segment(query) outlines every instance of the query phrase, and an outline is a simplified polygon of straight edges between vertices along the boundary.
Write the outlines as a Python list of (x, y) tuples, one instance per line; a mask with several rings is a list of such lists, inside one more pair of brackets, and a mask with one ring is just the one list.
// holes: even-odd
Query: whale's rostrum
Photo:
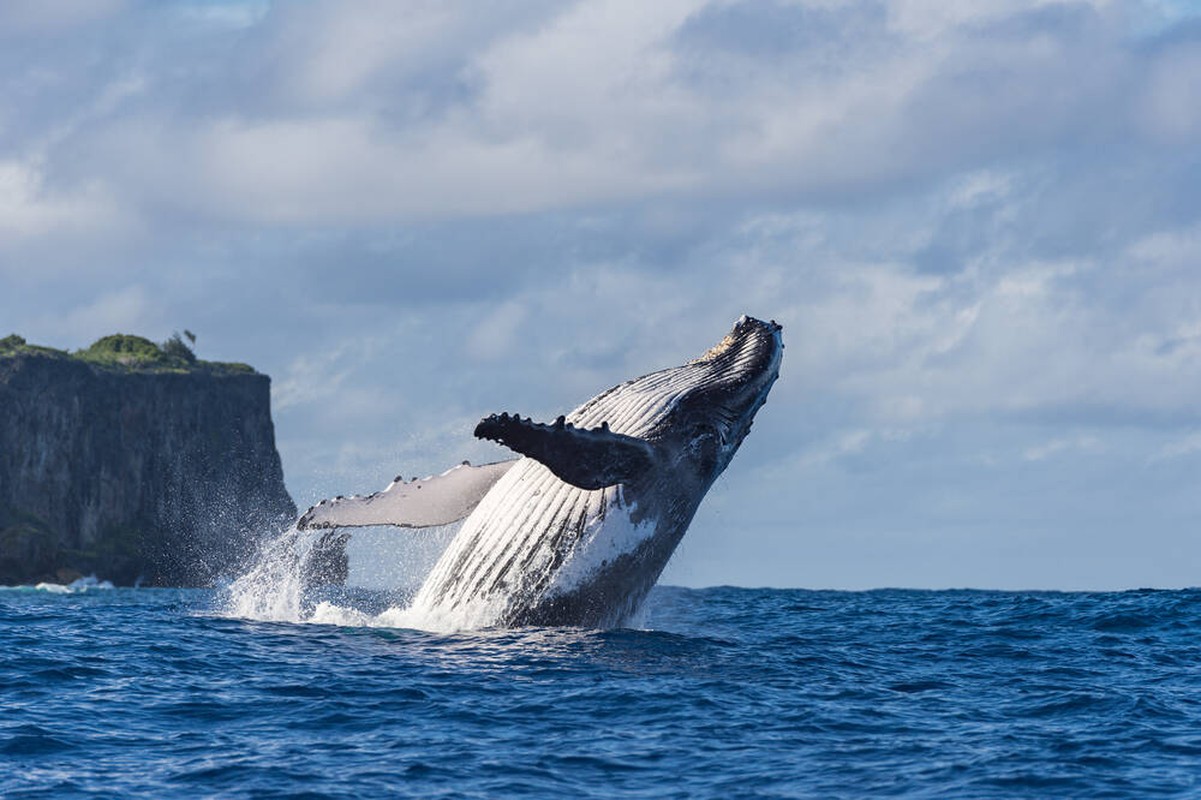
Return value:
[(437, 477), (407, 483), (399, 480), (377, 494), (323, 501), (300, 518), (299, 528), (389, 524), (412, 527), (444, 524), (467, 517), (413, 599), (410, 613), (432, 627), (459, 628), (529, 625), (619, 626), (634, 616), (683, 536), (707, 490), (730, 462), (777, 378), (783, 350), (780, 325), (743, 316), (720, 342), (694, 361), (633, 379), (599, 394), (570, 413), (545, 424), (508, 413), (490, 415), (476, 426), (475, 436), (499, 442), (523, 457), (478, 467), (463, 464)]

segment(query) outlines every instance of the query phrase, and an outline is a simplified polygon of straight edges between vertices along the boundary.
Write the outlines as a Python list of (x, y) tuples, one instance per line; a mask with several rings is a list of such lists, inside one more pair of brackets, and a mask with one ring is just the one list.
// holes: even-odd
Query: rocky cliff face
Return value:
[(293, 520), (296, 508), (285, 490), (270, 411), (269, 378), (244, 367), (193, 362), (185, 366), (141, 368), (136, 362), (103, 364), (25, 346), (0, 353), (0, 585), (93, 574), (127, 585), (140, 579), (152, 585), (190, 586), (206, 584), (236, 568), (262, 537)]

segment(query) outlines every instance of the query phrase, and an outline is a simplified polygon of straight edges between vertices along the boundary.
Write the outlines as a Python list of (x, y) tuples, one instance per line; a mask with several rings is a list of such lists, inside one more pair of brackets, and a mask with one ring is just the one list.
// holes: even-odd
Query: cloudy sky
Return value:
[(711, 493), (665, 576), (670, 583), (837, 587), (1115, 588), (1201, 584), (1201, 14), (1189, 0), (1046, 2), (1016, 0), (531, 2), (5, 0), (0, 6), (0, 332), (71, 350), (117, 330), (160, 339), (191, 328), (201, 358), (246, 361), (272, 376), (276, 429), (289, 487), (301, 508), (326, 495), (378, 489), (399, 472), (418, 476), (503, 452), (469, 436), (481, 415), (507, 409), (549, 419), (618, 381), (699, 355), (743, 312), (783, 322), (787, 349), (780, 379), (739, 455)]

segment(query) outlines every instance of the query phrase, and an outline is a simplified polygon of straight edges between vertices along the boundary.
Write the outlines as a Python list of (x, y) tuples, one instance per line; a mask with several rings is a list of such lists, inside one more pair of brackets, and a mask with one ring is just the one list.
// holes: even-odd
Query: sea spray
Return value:
[(222, 593), (221, 608), (230, 616), (263, 621), (299, 622), (306, 621), (303, 605), (304, 588), (302, 584), (303, 564), (317, 538), (301, 533), (294, 526), (265, 543), (250, 569), (226, 587)]
[[(357, 561), (351, 587), (328, 579), (330, 530), (302, 531), (294, 526), (264, 543), (246, 572), (219, 590), (216, 605), (218, 615), (258, 621), (365, 627), (401, 628), (437, 632), (450, 632), (488, 628), (497, 617), (503, 596), (480, 598), (478, 602), (448, 609), (419, 602), (421, 589), (458, 525), (401, 532), (393, 528), (357, 529), (347, 551), (354, 551)], [(586, 559), (600, 556), (586, 548), (559, 580), (585, 580), (588, 574)], [(644, 616), (636, 613), (626, 627), (643, 627)], [(639, 532), (635, 525), (629, 534)]]
[(370, 528), (355, 534), (356, 553), (368, 563), (357, 568), (355, 573), (367, 573), (372, 587), (339, 585), (341, 581), (326, 582), (325, 564), (329, 559), (327, 531), (300, 531), (295, 526), (266, 541), (245, 573), (220, 589), (215, 607), (222, 616), (260, 621), (441, 630), (463, 626), (425, 618), (411, 609), (410, 602), (457, 526), (423, 530), (418, 536), (392, 529), (373, 536)]

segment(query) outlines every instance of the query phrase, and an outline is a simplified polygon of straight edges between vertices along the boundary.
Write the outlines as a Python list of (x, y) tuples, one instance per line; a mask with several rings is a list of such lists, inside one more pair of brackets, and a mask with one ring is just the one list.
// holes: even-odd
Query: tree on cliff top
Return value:
[[(180, 358), (189, 363), (195, 363), (197, 359), (194, 352), (182, 339), (179, 332), (174, 332), (172, 336), (162, 344), (161, 349), (163, 353), (169, 357), (176, 358)], [(194, 343), (194, 336), (192, 340)]]

